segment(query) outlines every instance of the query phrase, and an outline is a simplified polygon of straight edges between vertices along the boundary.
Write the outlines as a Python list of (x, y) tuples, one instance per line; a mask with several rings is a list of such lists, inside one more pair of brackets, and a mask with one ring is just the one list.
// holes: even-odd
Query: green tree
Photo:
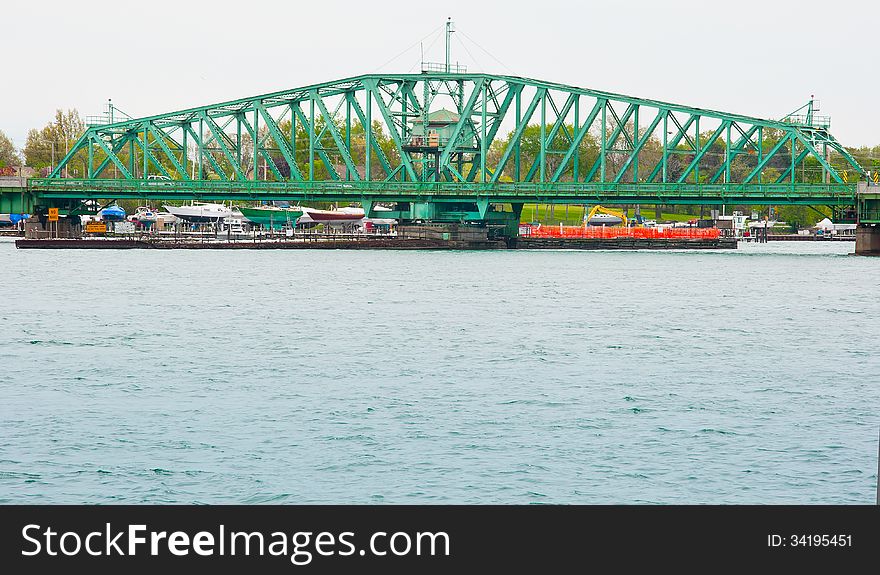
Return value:
[(17, 166), (21, 164), (21, 158), (18, 151), (9, 137), (0, 129), (0, 168), (12, 166)]
[[(77, 140), (85, 131), (86, 127), (77, 110), (71, 109), (66, 112), (58, 108), (53, 120), (41, 129), (31, 129), (28, 134), (24, 152), (26, 164), (31, 167), (38, 169), (51, 168), (58, 165)], [(72, 177), (77, 175), (81, 176), (85, 174), (87, 161), (85, 154), (78, 154), (78, 157), (69, 162), (63, 175)]]

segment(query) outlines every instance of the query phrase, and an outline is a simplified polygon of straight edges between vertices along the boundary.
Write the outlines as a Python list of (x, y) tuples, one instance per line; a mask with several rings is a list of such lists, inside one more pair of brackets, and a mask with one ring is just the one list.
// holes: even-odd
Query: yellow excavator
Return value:
[[(628, 219), (625, 212), (606, 208), (600, 205), (595, 205), (584, 219), (584, 225), (615, 225), (620, 224), (624, 227), (628, 227)], [(609, 217), (607, 222), (601, 220), (604, 218), (597, 218), (598, 221), (592, 221), (597, 214), (603, 214)], [(621, 220), (615, 222), (615, 218)]]

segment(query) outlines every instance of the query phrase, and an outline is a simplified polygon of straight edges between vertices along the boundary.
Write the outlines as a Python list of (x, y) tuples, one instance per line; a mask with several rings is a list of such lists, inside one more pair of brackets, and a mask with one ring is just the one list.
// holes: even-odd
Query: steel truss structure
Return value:
[[(46, 198), (127, 197), (182, 199), (288, 199), (345, 201), (474, 202), (483, 214), (490, 203), (725, 203), (854, 205), (855, 182), (866, 177), (863, 168), (829, 132), (827, 121), (814, 122), (810, 115), (768, 120), (512, 76), (428, 72), (419, 74), (361, 76), (154, 116), (90, 127), (47, 178), (30, 180), (29, 190)], [(445, 109), (445, 123), (438, 128), (431, 114)], [(66, 178), (75, 168), (86, 177)], [(428, 138), (433, 128), (440, 134)]]

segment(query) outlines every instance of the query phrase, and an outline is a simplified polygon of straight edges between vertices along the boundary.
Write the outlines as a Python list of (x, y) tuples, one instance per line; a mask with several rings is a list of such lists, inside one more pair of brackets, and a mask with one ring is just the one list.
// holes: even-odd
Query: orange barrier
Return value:
[(639, 227), (573, 226), (554, 226), (550, 225), (528, 226), (523, 225), (520, 229), (520, 235), (524, 237), (555, 238), (573, 238), (602, 239), (625, 238), (648, 239), (717, 239), (720, 235), (720, 230), (716, 228), (674, 227)]

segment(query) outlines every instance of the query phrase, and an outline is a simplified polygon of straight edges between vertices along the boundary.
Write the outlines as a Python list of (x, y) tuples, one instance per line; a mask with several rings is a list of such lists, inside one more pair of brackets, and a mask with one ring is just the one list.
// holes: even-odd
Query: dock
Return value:
[(215, 250), (270, 249), (338, 249), (447, 250), (532, 249), (607, 250), (670, 250), (693, 249), (736, 249), (737, 241), (732, 238), (696, 239), (577, 238), (521, 238), (509, 241), (499, 240), (454, 240), (387, 236), (314, 239), (286, 239), (251, 241), (227, 241), (223, 240), (203, 241), (163, 239), (144, 236), (140, 238), (24, 238), (15, 240), (17, 249), (162, 249)]

